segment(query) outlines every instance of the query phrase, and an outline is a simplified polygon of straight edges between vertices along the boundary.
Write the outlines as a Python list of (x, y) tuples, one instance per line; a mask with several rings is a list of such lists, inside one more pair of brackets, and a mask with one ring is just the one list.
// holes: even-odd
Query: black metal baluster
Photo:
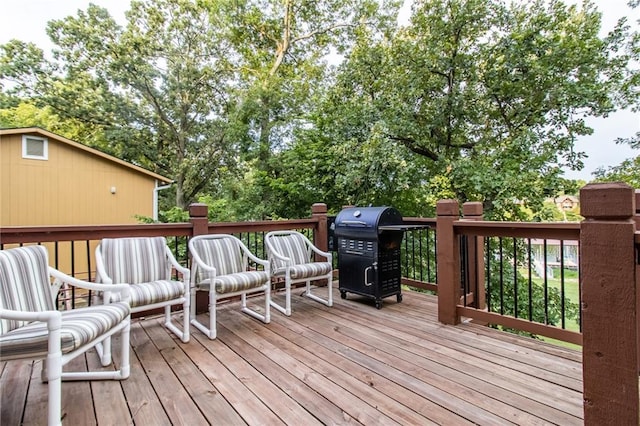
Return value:
[(513, 285), (514, 291), (514, 317), (518, 319), (518, 275), (517, 252), (517, 243), (516, 238), (512, 238), (513, 248), (513, 275), (514, 287)]
[(564, 259), (564, 240), (560, 240), (560, 282), (561, 304), (561, 323), (562, 329), (566, 329), (565, 306), (565, 282)]
[(528, 238), (528, 298), (528, 316), (530, 321), (533, 321), (533, 283), (532, 272), (533, 274), (532, 267), (532, 247), (531, 238)]

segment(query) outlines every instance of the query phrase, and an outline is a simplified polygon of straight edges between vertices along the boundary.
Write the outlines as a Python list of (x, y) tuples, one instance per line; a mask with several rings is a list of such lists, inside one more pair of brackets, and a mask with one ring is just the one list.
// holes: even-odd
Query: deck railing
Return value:
[[(462, 316), (487, 324), (491, 324), (533, 335), (541, 335), (581, 345), (581, 338), (579, 267), (579, 223), (510, 223), (506, 229), (501, 227), (506, 223), (482, 221), (482, 203), (473, 202), (463, 204), (460, 224), (455, 224), (459, 250), (459, 277), (460, 281), (459, 306), (468, 308)], [(429, 229), (405, 233), (402, 249), (402, 268), (403, 284), (415, 288), (438, 292), (437, 235), (436, 219), (405, 218), (408, 223), (430, 225)], [(509, 232), (512, 227), (519, 228), (517, 233)], [(490, 314), (494, 317), (490, 321), (486, 314)], [(472, 230), (470, 225), (482, 231)]]
[[(585, 424), (606, 424), (615, 419), (615, 424), (638, 424), (638, 355), (639, 349), (637, 308), (640, 304), (640, 242), (640, 212), (640, 193), (623, 184), (586, 185), (581, 192), (581, 211), (585, 219), (582, 223), (483, 222), (481, 203), (465, 203), (461, 208), (455, 200), (438, 201), (436, 219), (409, 218), (410, 223), (430, 224), (431, 228), (406, 234), (402, 248), (403, 284), (438, 292), (438, 319), (444, 324), (457, 324), (464, 318), (583, 345)], [(80, 278), (92, 280), (95, 275), (93, 253), (101, 238), (133, 236), (166, 236), (181, 263), (189, 265), (185, 242), (192, 236), (210, 233), (228, 233), (238, 236), (260, 257), (264, 257), (264, 234), (270, 230), (297, 229), (306, 233), (323, 251), (329, 247), (326, 204), (315, 204), (309, 219), (231, 223), (208, 223), (206, 205), (191, 205), (189, 223), (91, 226), (21, 227), (0, 227), (0, 249), (22, 244), (47, 244), (50, 250), (52, 265)], [(540, 242), (542, 286), (542, 295), (533, 292), (534, 242)], [(568, 268), (565, 253), (568, 247), (575, 247), (578, 274), (574, 283), (568, 284), (565, 275)], [(560, 307), (560, 315), (553, 319), (549, 308), (552, 292)], [(550, 285), (549, 272), (555, 265), (561, 278), (558, 284)], [(555, 246), (557, 262), (548, 259), (550, 245)], [(541, 301), (543, 307), (540, 319), (533, 313)], [(207, 307), (204, 297), (197, 302), (202, 311)], [(576, 319), (566, 313), (579, 306)], [(576, 328), (567, 325), (577, 320)]]
[(401, 265), (402, 283), (413, 288), (427, 290), (437, 293), (437, 266), (436, 249), (437, 245), (436, 240), (436, 222), (434, 218), (404, 218), (406, 223), (429, 226), (428, 228), (410, 231), (404, 233), (401, 249)]
[[(438, 286), (441, 303), (451, 304), (442, 310), (442, 322), (457, 323), (463, 317), (490, 324), (578, 344), (583, 340), (580, 331), (579, 300), (580, 288), (578, 279), (569, 283), (566, 275), (566, 262), (562, 257), (557, 261), (559, 279), (551, 280), (552, 268), (548, 259), (550, 242), (557, 242), (560, 254), (564, 255), (564, 246), (571, 243), (577, 247), (579, 243), (580, 223), (534, 223), (475, 221), (460, 219), (456, 216), (444, 216), (439, 213), (438, 238), (438, 258), (449, 257), (455, 264), (438, 265)], [(442, 285), (448, 278), (460, 284), (452, 295), (442, 294)], [(451, 200), (438, 203), (441, 210), (458, 212), (458, 203)], [(540, 244), (541, 254), (540, 266), (536, 272), (534, 241)], [(570, 329), (569, 322), (575, 322)]]
[[(215, 233), (228, 233), (240, 238), (258, 257), (266, 258), (264, 237), (268, 231), (288, 229), (298, 230), (307, 236), (318, 246), (326, 250), (327, 245), (326, 230), (326, 204), (317, 204), (312, 207), (312, 215), (308, 219), (222, 223), (209, 223), (207, 216), (207, 206), (203, 204), (190, 205), (190, 223), (114, 225), (58, 226), (0, 227), (0, 249), (10, 248), (21, 245), (40, 244), (48, 247), (51, 266), (77, 278), (90, 281), (95, 280), (95, 249), (103, 238), (164, 236), (177, 259), (183, 266), (190, 267), (190, 261), (187, 251), (188, 239), (196, 235)], [(76, 293), (74, 287), (67, 292), (64, 288), (58, 296), (58, 306), (62, 309), (70, 309), (83, 305), (90, 305), (92, 301), (91, 293)], [(207, 303), (206, 296), (198, 294), (197, 309), (205, 312)]]
[[(451, 209), (458, 250), (456, 275), (458, 283), (456, 314), (482, 323), (498, 325), (506, 328), (580, 344), (582, 340), (579, 304), (580, 287), (578, 278), (566, 279), (565, 245), (576, 249), (579, 245), (580, 225), (576, 223), (515, 223), (482, 221), (482, 203), (464, 203), (461, 217), (456, 203)], [(190, 266), (186, 247), (190, 236), (212, 233), (228, 233), (237, 236), (259, 257), (266, 258), (264, 239), (266, 233), (272, 230), (295, 229), (305, 234), (324, 250), (328, 249), (326, 205), (320, 204), (312, 205), (312, 216), (306, 219), (223, 223), (209, 223), (207, 215), (207, 206), (203, 204), (190, 205), (190, 223), (89, 226), (7, 227), (0, 229), (0, 248), (8, 248), (18, 244), (46, 244), (49, 249), (52, 266), (81, 279), (92, 281), (95, 277), (95, 248), (102, 238), (133, 236), (165, 236), (177, 259), (185, 266)], [(411, 287), (439, 293), (438, 242), (447, 238), (441, 236), (443, 217), (438, 218), (404, 218), (407, 223), (425, 225), (429, 228), (405, 233), (401, 249), (402, 283)], [(59, 298), (61, 306), (72, 308), (79, 304), (91, 304), (91, 294), (62, 293)], [(546, 261), (552, 245), (559, 260), (556, 275), (552, 278), (554, 262)], [(540, 264), (536, 273), (535, 268), (534, 250)], [(205, 301), (198, 301), (200, 308), (206, 309)]]
[[(581, 213), (586, 220), (578, 224), (548, 224), (471, 221), (460, 217), (459, 206), (456, 200), (442, 200), (437, 204), (438, 312), (440, 323), (457, 324), (464, 318), (557, 338), (583, 345), (583, 363), (585, 424), (639, 424), (638, 379), (638, 321), (637, 308), (640, 297), (637, 287), (640, 275), (639, 233), (635, 229), (640, 220), (638, 209), (640, 194), (625, 184), (588, 184), (581, 191)], [(482, 283), (494, 283), (492, 277), (482, 275), (496, 272), (488, 263), (495, 260), (501, 269), (505, 264), (505, 256), (513, 262), (511, 270), (498, 272), (500, 283), (517, 269), (521, 253), (533, 239), (540, 239), (577, 242), (579, 249), (579, 297), (581, 333), (533, 321), (529, 318), (518, 318), (518, 314), (505, 315), (488, 308), (492, 302), (490, 288), (486, 307), (480, 304), (472, 297)], [(476, 250), (484, 249), (489, 256), (465, 256), (465, 245)], [(469, 282), (466, 293), (461, 290), (460, 282)], [(472, 279), (462, 275), (467, 272), (476, 276)], [(486, 265), (479, 264), (480, 259), (486, 259)], [(567, 289), (560, 288), (563, 297)], [(515, 298), (521, 293), (513, 291)], [(501, 298), (507, 294), (501, 290)], [(512, 279), (517, 283), (517, 274)], [(463, 211), (472, 207), (464, 206)]]

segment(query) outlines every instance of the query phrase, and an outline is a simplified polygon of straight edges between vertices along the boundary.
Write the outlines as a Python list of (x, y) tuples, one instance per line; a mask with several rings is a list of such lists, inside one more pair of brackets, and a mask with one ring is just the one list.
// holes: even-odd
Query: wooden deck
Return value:
[[(132, 328), (131, 377), (123, 382), (63, 382), (63, 423), (67, 425), (189, 425), (282, 424), (301, 425), (356, 423), (420, 425), (583, 424), (581, 353), (469, 324), (447, 327), (436, 322), (436, 298), (407, 291), (401, 304), (389, 297), (381, 310), (376, 310), (370, 301), (351, 294), (343, 301), (336, 288), (333, 309), (301, 297), (302, 290), (295, 291), (291, 318), (272, 310), (272, 321), (268, 326), (237, 311), (237, 304), (227, 304), (219, 310), (218, 339), (210, 341), (192, 327), (192, 341), (185, 345), (168, 333), (156, 317), (134, 321)], [(0, 425), (46, 424), (46, 386), (39, 381), (40, 363), (16, 361), (0, 365), (1, 405)], [(74, 367), (97, 366), (97, 357), (91, 351), (87, 357), (74, 361)]]

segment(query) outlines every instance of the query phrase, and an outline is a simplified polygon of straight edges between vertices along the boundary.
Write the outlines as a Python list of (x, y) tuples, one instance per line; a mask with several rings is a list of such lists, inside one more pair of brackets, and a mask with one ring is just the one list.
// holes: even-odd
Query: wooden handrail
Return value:
[(475, 235), (489, 237), (543, 238), (549, 239), (570, 240), (578, 240), (580, 235), (580, 223), (567, 222), (557, 223), (506, 222), (486, 221), (468, 221), (463, 219), (455, 221), (453, 225), (458, 235)]

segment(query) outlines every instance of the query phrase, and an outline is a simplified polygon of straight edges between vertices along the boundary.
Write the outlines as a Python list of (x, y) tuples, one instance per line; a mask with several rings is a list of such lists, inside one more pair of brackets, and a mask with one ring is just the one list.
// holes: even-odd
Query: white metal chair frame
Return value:
[[(309, 239), (300, 232), (285, 230), (268, 232), (265, 237), (265, 242), (271, 267), (271, 273), (273, 278), (285, 277), (285, 305), (282, 306), (273, 301), (273, 298), (271, 303), (273, 307), (287, 316), (291, 316), (291, 284), (303, 282), (307, 285), (304, 295), (309, 298), (330, 307), (333, 305), (332, 285), (333, 279), (333, 271), (331, 266), (328, 273), (313, 276), (298, 278), (292, 277), (292, 271), (297, 265), (293, 259), (282, 254), (273, 243), (272, 239), (281, 236), (285, 236), (296, 235), (305, 243), (307, 252), (306, 258), (309, 264), (327, 263), (332, 266), (332, 254), (321, 250), (314, 245)], [(327, 300), (315, 295), (311, 291), (311, 281), (326, 279), (328, 292)], [(310, 258), (314, 254), (326, 258), (326, 262), (315, 262)], [(278, 261), (285, 264), (284, 268), (278, 268), (273, 265)]]
[[(241, 240), (231, 234), (211, 234), (196, 236), (189, 240), (189, 251), (192, 257), (191, 280), (192, 284), (191, 293), (191, 324), (211, 339), (217, 338), (216, 313), (217, 301), (236, 296), (241, 296), (241, 311), (265, 323), (270, 323), (270, 309), (271, 303), (270, 292), (271, 288), (269, 262), (259, 258), (252, 253)], [(223, 277), (216, 268), (204, 261), (196, 246), (199, 241), (226, 239), (231, 238), (240, 250), (236, 255), (242, 256), (242, 271), (249, 271), (249, 259), (257, 265), (263, 266), (265, 274), (265, 282), (261, 285), (236, 291), (217, 292), (216, 278)], [(209, 312), (209, 325), (202, 324), (196, 317), (196, 295), (198, 290), (209, 292), (208, 308)], [(247, 295), (264, 292), (265, 296), (264, 315), (250, 308), (247, 304)], [(208, 277), (200, 281), (198, 279), (199, 275), (204, 275)]]
[[(156, 303), (137, 306), (132, 306), (131, 312), (134, 313), (160, 308), (164, 308), (164, 326), (180, 338), (182, 342), (187, 343), (190, 339), (189, 317), (190, 309), (190, 271), (179, 263), (167, 245), (165, 240), (164, 248), (165, 256), (165, 275), (162, 279), (171, 280), (172, 267), (183, 278), (178, 282), (182, 282), (184, 289), (182, 296), (172, 299)], [(101, 283), (113, 285), (113, 281), (111, 277), (107, 275), (105, 263), (101, 250), (102, 243), (96, 249), (95, 255), (96, 259), (97, 278)], [(183, 305), (183, 312), (182, 331), (173, 322), (171, 318), (171, 306), (179, 304)], [(104, 346), (107, 351), (109, 341), (106, 341)], [(109, 302), (107, 298), (103, 297), (105, 303)], [(125, 283), (128, 284), (145, 284), (143, 283)]]
[[(43, 322), (47, 324), (48, 335), (47, 354), (43, 360), (41, 378), (43, 382), (48, 382), (48, 425), (61, 425), (61, 381), (102, 380), (120, 380), (127, 379), (130, 374), (129, 352), (130, 314), (120, 323), (73, 351), (63, 354), (61, 350), (61, 330), (64, 321), (62, 312), (56, 310), (36, 311), (19, 311), (0, 308), (0, 318), (12, 321)], [(104, 371), (62, 371), (63, 367), (75, 358), (108, 339), (116, 333), (121, 333), (120, 350), (120, 365), (118, 370)], [(123, 284), (106, 285), (87, 282), (74, 278), (48, 266), (48, 275), (53, 281), (51, 285), (51, 297), (54, 304), (56, 296), (62, 285), (67, 284), (88, 290), (115, 293), (120, 293), (123, 301), (127, 301), (129, 288)], [(101, 365), (105, 367), (111, 364), (111, 352), (98, 351)], [(21, 356), (17, 355), (10, 359), (40, 359), (31, 355)], [(90, 310), (90, 308), (78, 308), (74, 311)], [(0, 360), (3, 360), (2, 352), (0, 344)]]

